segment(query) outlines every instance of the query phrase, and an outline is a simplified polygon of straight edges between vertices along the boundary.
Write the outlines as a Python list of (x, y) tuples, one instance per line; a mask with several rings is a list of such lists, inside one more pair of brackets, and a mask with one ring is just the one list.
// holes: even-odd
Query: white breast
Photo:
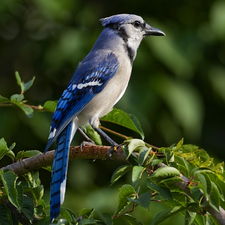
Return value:
[(120, 63), (118, 70), (116, 74), (108, 83), (104, 89), (91, 100), (82, 111), (78, 116), (79, 124), (79, 126), (87, 125), (90, 121), (92, 125), (93, 125), (97, 127), (99, 124), (99, 120), (97, 119), (102, 117), (111, 111), (114, 105), (118, 102), (125, 92), (126, 89), (130, 78), (132, 67), (129, 58), (127, 57), (120, 58), (120, 56), (117, 56), (118, 60)]

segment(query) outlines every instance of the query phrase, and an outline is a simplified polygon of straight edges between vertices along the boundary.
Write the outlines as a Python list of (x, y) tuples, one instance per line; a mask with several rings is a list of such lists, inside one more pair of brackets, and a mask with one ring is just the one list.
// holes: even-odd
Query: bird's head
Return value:
[(110, 28), (116, 31), (123, 39), (128, 48), (132, 51), (136, 53), (137, 50), (142, 40), (145, 36), (151, 36), (149, 35), (158, 36), (164, 36), (165, 34), (164, 32), (156, 28), (152, 27), (145, 22), (142, 17), (136, 15), (130, 14), (120, 14), (112, 16), (106, 18), (100, 19), (100, 21), (104, 27), (105, 28)]
[(156, 28), (152, 27), (145, 22), (142, 17), (136, 15), (130, 14), (120, 14), (112, 16), (101, 19), (100, 20), (104, 28), (106, 28), (113, 29), (123, 40), (124, 45), (127, 53), (132, 62), (135, 58), (137, 53), (137, 50), (143, 38), (146, 36), (154, 35), (155, 36), (164, 36), (165, 34), (164, 32)]

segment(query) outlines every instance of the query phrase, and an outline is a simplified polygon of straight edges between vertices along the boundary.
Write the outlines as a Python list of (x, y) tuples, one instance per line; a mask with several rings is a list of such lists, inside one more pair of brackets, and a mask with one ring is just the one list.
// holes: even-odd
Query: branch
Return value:
[[(38, 155), (33, 157), (27, 158), (2, 168), (2, 170), (9, 170), (15, 173), (20, 176), (27, 173), (47, 166), (52, 165), (53, 160), (54, 156), (54, 149), (44, 154)], [(81, 151), (79, 146), (71, 146), (70, 149), (70, 157), (69, 155), (70, 160), (77, 159), (90, 159), (94, 160), (95, 159), (108, 160), (107, 151), (111, 148), (108, 146), (98, 146), (93, 145), (89, 146), (84, 146)], [(216, 211), (213, 207), (208, 204), (203, 209), (211, 214), (216, 220), (220, 225), (225, 225), (225, 210), (220, 207), (220, 212)], [(191, 197), (190, 189), (187, 187), (190, 181), (186, 176), (181, 175), (183, 182), (176, 182), (175, 184), (177, 187)], [(113, 153), (111, 159), (115, 161), (119, 161), (123, 163), (130, 163), (126, 159), (125, 153), (120, 149)], [(155, 166), (155, 169), (162, 167), (166, 167), (165, 163), (160, 163)], [(205, 197), (202, 192), (202, 204), (207, 202)], [(139, 153), (134, 153), (137, 154)]]
[[(49, 151), (44, 154), (42, 154), (28, 158), (22, 160), (12, 164), (6, 166), (0, 169), (4, 170), (9, 170), (20, 176), (32, 171), (40, 169), (43, 167), (46, 167), (52, 165), (54, 156), (54, 150), (50, 151)], [(79, 159), (93, 159), (91, 160), (98, 159), (104, 160), (108, 159), (106, 154), (107, 152), (110, 148), (109, 146), (100, 146), (93, 145), (89, 146), (84, 146), (81, 151), (79, 146), (71, 146), (70, 149), (70, 153), (69, 158), (70, 160)], [(114, 153), (111, 159), (117, 161), (127, 162), (124, 154), (123, 151), (119, 150), (118, 151)]]

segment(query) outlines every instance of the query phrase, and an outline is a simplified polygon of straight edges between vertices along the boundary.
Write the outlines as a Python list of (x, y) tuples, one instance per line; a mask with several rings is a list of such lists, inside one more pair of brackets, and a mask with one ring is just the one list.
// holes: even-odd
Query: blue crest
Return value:
[(142, 18), (138, 16), (133, 14), (119, 14), (117, 15), (116, 15), (100, 19), (100, 21), (103, 27), (104, 25), (104, 27), (110, 24), (118, 23), (122, 24), (126, 22), (127, 23), (132, 20), (136, 18)]

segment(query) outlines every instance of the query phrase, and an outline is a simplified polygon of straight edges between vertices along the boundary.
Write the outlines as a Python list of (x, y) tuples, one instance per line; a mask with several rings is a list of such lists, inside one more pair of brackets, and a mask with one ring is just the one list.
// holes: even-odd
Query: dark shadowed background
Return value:
[[(171, 145), (178, 142), (183, 136), (185, 143), (195, 144), (204, 149), (217, 160), (221, 161), (225, 159), (225, 22), (225, 1), (221, 0), (207, 1), (200, 0), (196, 1), (178, 0), (139, 1), (117, 0), (112, 1), (50, 0), (1, 0), (0, 5), (0, 95), (8, 97), (20, 91), (15, 78), (16, 70), (25, 82), (36, 76), (34, 84), (24, 95), (29, 104), (36, 105), (42, 104), (48, 100), (58, 100), (73, 74), (78, 64), (90, 50), (102, 29), (99, 18), (121, 13), (132, 13), (142, 16), (149, 24), (162, 30), (166, 33), (166, 37), (151, 37), (144, 40), (140, 47), (133, 67), (133, 71), (129, 86), (125, 94), (116, 107), (137, 116), (145, 133), (145, 141), (159, 147)], [(120, 182), (109, 188), (110, 177), (118, 164), (114, 162), (103, 162), (97, 161), (92, 164), (83, 160), (70, 163), (68, 178), (68, 187), (64, 206), (69, 207), (77, 213), (84, 207), (95, 207), (103, 211), (113, 211), (116, 207), (116, 203)], [(8, 144), (16, 142), (15, 151), (36, 149), (43, 151), (46, 145), (52, 114), (45, 112), (35, 112), (32, 119), (28, 119), (20, 109), (0, 107), (0, 138), (4, 137)], [(142, 215), (138, 217), (146, 224), (150, 223), (153, 215), (163, 209), (160, 203), (154, 203), (150, 209), (150, 213), (141, 209), (135, 213)], [(41, 170), (42, 181), (46, 188), (46, 201), (49, 197), (48, 193), (50, 173)], [(77, 145), (81, 143), (81, 136), (77, 134), (73, 143)], [(139, 138), (138, 134), (127, 133), (135, 137)], [(2, 166), (10, 162), (0, 162)], [(114, 127), (119, 132), (121, 127)], [(125, 181), (130, 182), (129, 175)]]

